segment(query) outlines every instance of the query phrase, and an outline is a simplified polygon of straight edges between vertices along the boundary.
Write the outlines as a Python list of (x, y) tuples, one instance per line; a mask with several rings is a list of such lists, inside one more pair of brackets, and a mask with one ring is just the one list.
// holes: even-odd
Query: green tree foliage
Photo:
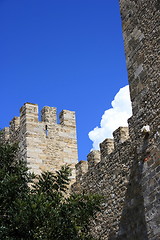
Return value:
[(93, 239), (90, 235), (88, 229), (88, 225), (90, 218), (94, 216), (95, 211), (99, 210), (99, 206), (102, 199), (99, 195), (71, 194), (66, 194), (68, 187), (71, 170), (67, 165), (62, 167), (61, 169), (54, 174), (50, 172), (44, 172), (39, 176), (35, 177), (33, 174), (29, 173), (28, 169), (23, 161), (19, 160), (16, 155), (17, 151), (17, 145), (3, 144), (0, 143), (0, 239), (5, 240), (16, 240), (18, 239), (37, 240), (89, 240)]

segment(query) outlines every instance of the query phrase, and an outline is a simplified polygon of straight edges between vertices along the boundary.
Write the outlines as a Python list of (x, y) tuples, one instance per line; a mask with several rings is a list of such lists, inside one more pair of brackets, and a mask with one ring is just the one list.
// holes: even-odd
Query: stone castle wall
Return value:
[[(98, 239), (117, 240), (131, 240), (158, 239), (160, 233), (158, 225), (159, 225), (159, 215), (158, 211), (159, 207), (159, 153), (160, 145), (154, 145), (154, 149), (148, 159), (143, 155), (137, 155), (137, 147), (132, 141), (128, 134), (128, 129), (120, 126), (114, 133), (114, 139), (107, 139), (100, 144), (100, 150), (95, 150), (88, 154), (87, 161), (80, 161), (76, 166), (76, 182), (72, 186), (72, 191), (78, 193), (82, 192), (99, 194), (104, 196), (105, 201), (102, 205), (102, 209), (101, 213), (96, 214), (94, 221), (91, 224), (92, 235)], [(148, 139), (148, 135), (141, 132), (142, 136)], [(154, 165), (155, 170), (151, 169)], [(148, 191), (146, 194), (146, 187)]]
[(76, 166), (77, 176), (77, 181), (72, 186), (73, 192), (87, 192), (98, 193), (104, 195), (105, 201), (102, 206), (102, 211), (95, 216), (95, 220), (91, 224), (91, 231), (95, 237), (99, 239), (114, 240), (155, 240), (160, 239), (160, 216), (159, 212), (160, 206), (159, 198), (160, 188), (160, 184), (159, 180), (160, 174), (160, 127), (159, 123), (160, 115), (160, 78), (159, 74), (160, 58), (160, 26), (159, 22), (160, 16), (160, 2), (156, 0), (120, 0), (121, 15), (125, 47), (127, 65), (131, 98), (132, 103), (133, 115), (128, 121), (129, 125), (129, 129), (121, 127), (113, 133), (114, 139), (106, 139), (100, 146), (100, 151), (94, 151), (89, 154), (87, 162), (83, 161), (79, 162)]
[(29, 168), (37, 174), (45, 170), (53, 171), (60, 169), (61, 166), (65, 164), (70, 164), (71, 168), (73, 169), (72, 173), (72, 177), (75, 178), (75, 164), (78, 162), (77, 151), (76, 128), (75, 113), (67, 110), (63, 110), (60, 114), (60, 122), (61, 123), (57, 124), (57, 117), (56, 108), (52, 107), (44, 107), (41, 112), (41, 121), (38, 120), (38, 104), (25, 103), (20, 110), (20, 117), (14, 117), (10, 124), (10, 128), (5, 128), (1, 131), (5, 134), (3, 136), (4, 140), (8, 140), (11, 142), (18, 142), (20, 150), (19, 151), (20, 156), (27, 162)]
[(139, 240), (146, 239), (147, 234), (146, 229), (146, 225), (144, 215), (144, 209), (141, 185), (140, 182), (142, 171), (143, 162), (135, 161), (136, 146), (132, 145), (131, 140), (128, 135), (128, 129), (120, 127), (114, 133), (114, 139), (107, 139), (100, 144), (100, 151), (95, 150), (90, 153), (87, 158), (88, 161), (81, 161), (76, 166), (76, 173), (77, 171), (76, 182), (72, 186), (72, 191), (79, 193), (79, 192), (92, 193), (103, 195), (105, 200), (103, 204), (101, 213), (96, 214), (95, 219), (91, 224), (91, 231), (93, 232), (93, 236), (99, 239), (110, 239), (108, 240), (117, 239), (135, 239)]
[(102, 206), (102, 211), (96, 214), (94, 221), (91, 222), (91, 230), (94, 236), (99, 239), (112, 240), (156, 240), (160, 239), (160, 220), (159, 212), (160, 204), (159, 200), (160, 184), (159, 180), (160, 174), (160, 128), (159, 124), (160, 110), (160, 79), (159, 75), (160, 55), (160, 27), (159, 23), (160, 9), (160, 0), (120, 0), (120, 5), (128, 74), (130, 89), (133, 112), (133, 116), (128, 120), (129, 128), (120, 127), (113, 133), (114, 139), (107, 139), (100, 144), (100, 151), (92, 151), (88, 156), (88, 161), (80, 161), (77, 165), (77, 149), (76, 134), (75, 113), (65, 110), (60, 115), (60, 124), (57, 124), (56, 115), (56, 109), (51, 107), (44, 107), (42, 110), (42, 121), (38, 121), (38, 106), (35, 104), (27, 103), (20, 109), (20, 117), (16, 117), (10, 122), (10, 127), (3, 129), (3, 139), (7, 140), (19, 142), (20, 154), (34, 172), (38, 174), (43, 170), (56, 170), (65, 163), (69, 163), (74, 171), (74, 164), (76, 164), (76, 181), (72, 186), (72, 191), (77, 192), (89, 192), (103, 194), (105, 200)]

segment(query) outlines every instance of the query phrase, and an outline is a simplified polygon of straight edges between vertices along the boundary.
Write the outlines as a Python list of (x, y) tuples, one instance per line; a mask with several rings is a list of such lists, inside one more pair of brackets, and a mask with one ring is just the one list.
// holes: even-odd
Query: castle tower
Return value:
[(44, 170), (54, 171), (59, 170), (61, 166), (65, 164), (69, 164), (72, 169), (72, 178), (75, 179), (75, 165), (78, 161), (77, 152), (76, 125), (75, 112), (64, 110), (60, 113), (60, 124), (57, 124), (57, 117), (56, 108), (46, 106), (42, 109), (41, 114), (41, 121), (38, 120), (38, 104), (26, 103), (20, 108), (20, 117), (14, 117), (10, 123), (10, 127), (3, 130), (4, 136), (4, 140), (8, 139), (12, 142), (18, 142), (20, 150), (19, 149), (19, 154), (22, 159), (27, 162), (28, 167), (36, 174), (40, 174)]
[(120, 0), (121, 15), (122, 21), (125, 49), (131, 98), (132, 103), (133, 115), (129, 121), (130, 134), (133, 142), (131, 143), (136, 146), (135, 161), (140, 165), (139, 170), (141, 173), (141, 178), (139, 178), (141, 185), (143, 201), (144, 201), (144, 216), (146, 223), (146, 228), (148, 239), (160, 239), (159, 222), (159, 205), (158, 194), (160, 190), (158, 181), (160, 169), (159, 170), (160, 158), (160, 127), (159, 123), (160, 117), (160, 57), (160, 0)]
[(125, 48), (127, 68), (128, 68), (128, 78), (129, 82), (131, 99), (132, 103), (133, 116), (133, 120), (135, 127), (135, 137), (139, 138), (139, 133), (141, 128), (145, 125), (150, 125), (150, 131), (156, 133), (159, 118), (160, 110), (159, 106), (160, 86), (160, 77), (159, 73), (160, 57), (160, 33), (159, 35), (160, 28), (159, 24), (160, 12), (160, 1), (156, 0), (120, 0), (121, 15)]

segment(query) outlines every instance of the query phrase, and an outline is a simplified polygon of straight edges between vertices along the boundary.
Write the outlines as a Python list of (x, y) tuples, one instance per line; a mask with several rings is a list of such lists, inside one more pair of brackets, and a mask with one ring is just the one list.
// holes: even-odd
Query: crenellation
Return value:
[(56, 125), (57, 121), (57, 109), (54, 107), (45, 106), (41, 111), (41, 119), (42, 121), (48, 123), (52, 123), (50, 124), (55, 123)]
[(36, 104), (30, 103), (26, 103), (21, 107), (20, 112), (20, 124), (31, 123), (37, 123), (38, 121), (38, 105)]
[(94, 168), (97, 163), (100, 162), (100, 151), (98, 150), (92, 150), (87, 156), (88, 165), (88, 169), (90, 170)]
[(100, 142), (100, 148), (101, 158), (102, 158), (107, 155), (108, 155), (114, 151), (114, 140), (110, 138), (105, 139), (101, 144)]
[(120, 127), (113, 132), (114, 140), (114, 144), (115, 148), (117, 147), (122, 143), (126, 141), (129, 137), (129, 132), (128, 127)]
[(10, 129), (13, 131), (15, 131), (19, 128), (20, 124), (20, 117), (15, 117), (11, 120), (10, 125)]
[(76, 170), (76, 181), (79, 182), (82, 178), (82, 177), (88, 170), (88, 162), (86, 161), (81, 161), (83, 160), (79, 161), (75, 166)]
[(60, 124), (63, 126), (75, 127), (76, 126), (75, 113), (76, 112), (66, 110), (62, 110), (60, 114), (59, 113)]
[(0, 136), (0, 141), (5, 142), (7, 142), (8, 141), (10, 136), (9, 127), (7, 127), (3, 128), (0, 132), (1, 133)]
[[(64, 124), (57, 124), (56, 119), (56, 107), (44, 107), (41, 112), (42, 114), (42, 121), (38, 121), (38, 104), (26, 103), (20, 108), (20, 117), (16, 117), (11, 121), (9, 131), (10, 136), (8, 137), (10, 141), (15, 142), (19, 142), (19, 155), (23, 160), (27, 162), (29, 169), (36, 174), (40, 174), (42, 170), (57, 171), (63, 164), (69, 164), (72, 169), (72, 176), (71, 178), (73, 183), (75, 176), (75, 165), (77, 162), (77, 142), (76, 131), (75, 112), (65, 110), (63, 116), (63, 120)], [(71, 121), (71, 124), (68, 122)]]
[(17, 142), (19, 141), (19, 137), (20, 125), (20, 117), (14, 117), (10, 122), (9, 133), (9, 137), (11, 143), (13, 141)]

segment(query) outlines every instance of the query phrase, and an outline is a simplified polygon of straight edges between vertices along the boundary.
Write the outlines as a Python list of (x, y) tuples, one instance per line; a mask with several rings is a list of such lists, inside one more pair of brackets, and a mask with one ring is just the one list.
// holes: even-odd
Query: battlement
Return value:
[(98, 150), (94, 150), (92, 151), (87, 155), (88, 167), (89, 170), (93, 169), (98, 162), (100, 162), (100, 151)]
[(113, 134), (114, 138), (114, 139), (107, 138), (101, 143), (100, 144), (100, 151), (98, 150), (94, 150), (89, 153), (87, 157), (87, 161), (80, 161), (80, 162), (76, 164), (76, 177), (77, 181), (83, 178), (81, 177), (86, 174), (88, 172), (92, 172), (96, 168), (98, 163), (100, 163), (101, 160), (104, 161), (104, 158), (106, 162), (108, 158), (109, 159), (110, 159), (110, 155), (116, 155), (117, 151), (122, 148), (122, 145), (128, 144), (127, 140), (129, 140), (129, 132), (128, 127), (119, 127), (119, 128), (115, 130)]
[(39, 122), (38, 117), (39, 113), (37, 104), (30, 103), (26, 102), (20, 109), (20, 117), (14, 117), (10, 123), (10, 127), (2, 129), (3, 140), (8, 140), (12, 142), (19, 142), (19, 156), (26, 161), (28, 165), (31, 170), (38, 174), (43, 170), (47, 170), (54, 171), (58, 170), (64, 164), (70, 164), (73, 170), (73, 174), (72, 178), (75, 178), (75, 165), (78, 161), (77, 152), (76, 125), (75, 112), (64, 110), (60, 113), (60, 123), (57, 123), (57, 115), (56, 108), (47, 106), (44, 107), (41, 112), (41, 119)]
[(3, 128), (0, 132), (1, 132), (0, 136), (0, 140), (3, 142), (4, 140), (4, 142), (8, 141), (9, 137), (9, 127), (7, 127)]
[(45, 106), (41, 111), (41, 119), (43, 122), (50, 123), (57, 123), (57, 109), (55, 107), (51, 107)]
[(10, 130), (15, 131), (19, 128), (20, 124), (20, 117), (14, 117), (10, 122)]
[(60, 124), (63, 125), (71, 127), (75, 127), (75, 112), (66, 110), (62, 110), (59, 116), (60, 120)]
[(105, 155), (109, 155), (110, 153), (114, 151), (114, 139), (108, 138), (107, 138), (101, 143), (100, 144), (101, 157), (104, 157)]
[(129, 132), (128, 127), (120, 127), (113, 132), (114, 140), (114, 144), (115, 148), (119, 146), (120, 144), (124, 142), (128, 139), (129, 139)]
[[(38, 105), (36, 104), (30, 103), (26, 103), (21, 107), (20, 112), (20, 120), (21, 122), (25, 121), (28, 122), (37, 123), (38, 121), (38, 114), (39, 116)], [(41, 121), (39, 122), (44, 122), (47, 124), (58, 124), (57, 121), (57, 109), (54, 107), (45, 106), (41, 111)], [(75, 112), (73, 111), (66, 110), (62, 110), (59, 115), (59, 117), (60, 125), (65, 126), (72, 127), (76, 127), (76, 125)], [(18, 117), (14, 117), (12, 121), (11, 122), (12, 125), (17, 124), (18, 127)], [(19, 123), (20, 125), (20, 122)]]
[(76, 181), (77, 181), (81, 180), (83, 175), (88, 171), (88, 162), (86, 161), (82, 161), (82, 160), (78, 162), (75, 167), (76, 167)]

